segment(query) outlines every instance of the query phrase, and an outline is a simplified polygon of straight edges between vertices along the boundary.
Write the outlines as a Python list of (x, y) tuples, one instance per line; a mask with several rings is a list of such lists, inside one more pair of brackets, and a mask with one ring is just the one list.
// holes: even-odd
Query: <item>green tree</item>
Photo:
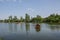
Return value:
[(60, 15), (56, 14), (51, 14), (51, 15), (46, 18), (45, 17), (45, 22), (54, 23), (59, 23), (60, 21)]
[(30, 17), (27, 13), (25, 16), (25, 22), (30, 22)]
[(11, 20), (6, 19), (2, 22), (9, 22)]
[(8, 18), (9, 22), (12, 22), (12, 16), (9, 16), (9, 20)]
[(38, 15), (30, 20), (32, 21), (30, 22), (41, 23), (42, 21), (42, 17)]
[(20, 22), (23, 22), (24, 21), (23, 17), (20, 17)]
[(14, 16), (13, 21), (15, 22), (19, 21), (18, 20), (17, 16)]
[(46, 22), (51, 22), (49, 23), (55, 22), (55, 14), (52, 14), (46, 18)]

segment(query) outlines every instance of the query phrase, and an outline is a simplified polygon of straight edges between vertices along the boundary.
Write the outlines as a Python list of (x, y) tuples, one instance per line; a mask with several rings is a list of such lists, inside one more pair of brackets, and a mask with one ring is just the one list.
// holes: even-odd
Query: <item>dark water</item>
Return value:
[(53, 25), (44, 23), (41, 23), (39, 29), (38, 27), (38, 31), (36, 28), (36, 24), (30, 23), (18, 23), (20, 24), (14, 23), (0, 23), (0, 37), (4, 39), (5, 40), (60, 40), (60, 25), (55, 25), (57, 24)]

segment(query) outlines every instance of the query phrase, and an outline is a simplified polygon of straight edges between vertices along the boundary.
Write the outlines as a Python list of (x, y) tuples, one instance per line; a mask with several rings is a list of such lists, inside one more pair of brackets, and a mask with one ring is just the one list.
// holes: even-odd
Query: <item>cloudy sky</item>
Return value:
[(43, 17), (46, 17), (53, 13), (57, 13), (60, 14), (60, 0), (0, 0), (0, 19), (4, 19), (9, 17), (8, 16), (12, 15), (13, 16), (17, 16), (18, 18), (22, 16), (23, 17), (25, 17), (26, 12), (27, 13), (31, 16), (33, 17), (37, 15), (39, 15)]

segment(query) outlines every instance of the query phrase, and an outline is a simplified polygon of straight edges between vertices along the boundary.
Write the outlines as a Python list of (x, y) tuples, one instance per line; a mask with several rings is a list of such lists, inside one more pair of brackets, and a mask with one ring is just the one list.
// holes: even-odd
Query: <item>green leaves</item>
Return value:
[(39, 16), (37, 16), (31, 19), (32, 22), (38, 23), (42, 22), (42, 20), (41, 16), (37, 15)]
[[(56, 14), (50, 14), (52, 15), (48, 16), (46, 20), (47, 22), (52, 23), (56, 23), (60, 22), (60, 15)], [(49, 21), (47, 21), (47, 20), (48, 20)]]
[(30, 22), (30, 16), (27, 14), (25, 14), (25, 22)]

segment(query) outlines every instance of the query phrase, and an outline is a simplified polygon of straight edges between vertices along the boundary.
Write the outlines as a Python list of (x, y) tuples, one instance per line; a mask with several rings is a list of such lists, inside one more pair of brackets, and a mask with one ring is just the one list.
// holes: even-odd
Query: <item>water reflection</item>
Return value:
[(50, 29), (53, 30), (60, 30), (60, 25), (50, 25)]
[(16, 23), (12, 24), (14, 23), (9, 23), (9, 32), (17, 32), (17, 24)]
[(20, 27), (22, 28), (19, 29), (23, 30), (23, 28), (24, 24), (22, 23), (20, 23)]
[(14, 32), (17, 32), (17, 25), (18, 24), (14, 23)]
[(30, 24), (29, 23), (25, 23), (26, 31), (26, 32), (30, 30)]
[[(16, 23), (8, 23), (8, 27), (7, 24), (3, 24), (4, 26), (3, 26), (0, 24), (1, 26), (0, 27), (1, 29), (0, 30), (2, 30), (0, 33), (2, 33), (0, 34), (1, 37), (1, 34), (2, 34), (2, 37), (4, 35), (4, 39), (7, 39), (8, 40), (9, 39), (9, 40), (12, 40), (15, 39), (15, 40), (18, 40), (19, 39), (19, 40), (22, 40), (23, 39), (23, 40), (38, 40), (38, 39), (40, 40), (41, 39), (43, 40), (43, 39), (46, 40), (46, 39), (49, 40), (49, 39), (54, 39), (55, 40), (55, 39), (58, 40), (59, 39), (60, 40), (60, 25), (50, 25), (50, 24), (45, 24), (45, 23), (43, 23), (39, 25), (33, 24), (32, 23), (21, 23), (21, 24), (16, 24)], [(7, 35), (3, 34), (3, 32), (2, 31), (6, 32)], [(7, 34), (7, 32), (6, 31), (9, 30), (9, 33)], [(20, 31), (20, 27), (23, 31)], [(5, 27), (6, 25), (7, 27)], [(6, 30), (6, 29), (8, 29)], [(53, 31), (53, 30), (55, 30)], [(16, 32), (14, 33), (14, 32)], [(2, 26), (2, 27), (1, 27)], [(58, 31), (57, 30), (58, 30)], [(41, 32), (40, 32), (41, 31)], [(13, 32), (13, 33), (12, 33)], [(16, 33), (16, 34), (15, 34)]]
[(38, 24), (36, 24), (35, 28), (37, 33), (38, 32), (40, 31), (40, 25)]
[(12, 23), (8, 23), (9, 25), (9, 32), (13, 32), (13, 24)]

